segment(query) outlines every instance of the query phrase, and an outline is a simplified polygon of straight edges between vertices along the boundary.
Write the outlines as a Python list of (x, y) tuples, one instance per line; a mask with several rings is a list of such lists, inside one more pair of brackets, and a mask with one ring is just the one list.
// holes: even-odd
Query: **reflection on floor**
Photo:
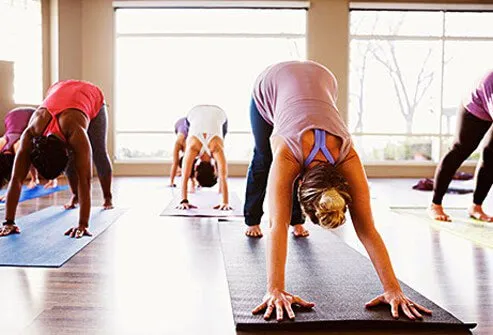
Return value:
[[(131, 208), (125, 215), (60, 269), (14, 268), (0, 267), (2, 282), (0, 296), (0, 334), (235, 334), (217, 227), (214, 219), (159, 217), (160, 213), (172, 198), (165, 178), (117, 178), (114, 189), (115, 205)], [(387, 245), (396, 271), (400, 279), (462, 320), (479, 323), (473, 334), (493, 334), (493, 249), (481, 247), (445, 231), (438, 231), (418, 218), (390, 211), (385, 202), (379, 202), (379, 184), (387, 192), (400, 197), (414, 197), (413, 190), (404, 187), (394, 180), (372, 180), (375, 222)], [(60, 205), (69, 199), (69, 192), (61, 192), (49, 196), (28, 201), (20, 205), (18, 214), (23, 215), (53, 205)], [(351, 225), (347, 224), (336, 232), (350, 245), (364, 253)], [(244, 192), (244, 179), (231, 179), (231, 187), (241, 197)], [(93, 202), (99, 206), (102, 197), (95, 182)], [(243, 224), (238, 220), (230, 224)]]

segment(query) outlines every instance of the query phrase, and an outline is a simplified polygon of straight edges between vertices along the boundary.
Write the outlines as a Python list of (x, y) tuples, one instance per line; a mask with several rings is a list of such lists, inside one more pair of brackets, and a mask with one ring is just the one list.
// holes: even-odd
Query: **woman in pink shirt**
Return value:
[(453, 146), (438, 165), (435, 173), (434, 194), (431, 205), (428, 210), (430, 216), (434, 219), (442, 221), (451, 221), (450, 217), (445, 213), (442, 204), (442, 200), (455, 173), (462, 163), (470, 156), (484, 138), (484, 145), (483, 152), (476, 178), (476, 185), (473, 197), (473, 202), (468, 209), (469, 216), (478, 220), (493, 222), (493, 217), (483, 211), (482, 205), (493, 183), (493, 136), (490, 130), (493, 119), (493, 71), (489, 71), (479, 82), (476, 87), (459, 109), (457, 120), (457, 129)]
[[(19, 107), (13, 109), (7, 113), (4, 120), (5, 126), (5, 133), (0, 139), (0, 188), (7, 184), (11, 177), (15, 155), (19, 148), (20, 144), (19, 140), (23, 132), (27, 127), (31, 117), (35, 111), (35, 108), (29, 107)], [(27, 188), (33, 188), (39, 184), (39, 180), (37, 170), (31, 167), (30, 172), (30, 181)], [(56, 187), (57, 183), (56, 179), (47, 182), (44, 187), (49, 188)], [(4, 195), (0, 196), (0, 201), (4, 201), (5, 197)]]
[[(248, 236), (256, 237), (261, 235), (259, 224), (262, 213), (262, 206), (266, 190), (269, 195), (268, 204), (271, 228), (267, 250), (267, 292), (262, 301), (252, 312), (257, 313), (265, 310), (264, 318), (268, 319), (275, 312), (277, 320), (282, 320), (285, 311), (291, 320), (295, 316), (291, 306), (295, 304), (311, 308), (314, 304), (285, 291), (285, 270), (287, 255), (288, 224), (299, 226), (304, 222), (303, 212), (309, 216), (312, 222), (317, 223), (326, 228), (336, 228), (345, 222), (345, 210), (349, 208), (353, 225), (360, 240), (367, 250), (383, 286), (384, 293), (367, 303), (367, 307), (383, 304), (390, 304), (392, 316), (398, 318), (400, 308), (409, 319), (422, 318), (421, 312), (430, 313), (427, 309), (413, 302), (405, 296), (394, 273), (385, 245), (375, 227), (371, 210), (368, 184), (362, 164), (352, 145), (350, 135), (336, 108), (337, 86), (335, 78), (328, 69), (314, 62), (282, 62), (271, 66), (260, 75), (255, 85), (250, 115), (255, 142), (254, 155), (249, 169), (244, 212)], [(304, 237), (305, 229), (295, 228), (294, 233)], [(299, 185), (299, 191), (292, 190)]]
[(113, 207), (111, 190), (112, 170), (106, 146), (107, 122), (107, 114), (103, 95), (100, 89), (91, 83), (75, 80), (65, 80), (52, 85), (48, 91), (47, 96), (31, 118), (29, 125), (22, 135), (20, 141), (20, 147), (15, 158), (13, 175), (7, 192), (5, 221), (0, 231), (0, 236), (7, 235), (20, 232), (14, 221), (22, 184), (32, 164), (42, 176), (48, 179), (54, 179), (65, 170), (73, 193), (71, 201), (67, 204), (66, 208), (74, 208), (79, 202), (80, 206), (79, 222), (78, 226), (71, 229), (65, 233), (71, 237), (79, 238), (85, 235), (92, 236), (88, 229), (91, 204), (92, 159), (94, 160), (104, 197), (104, 208), (109, 209)]

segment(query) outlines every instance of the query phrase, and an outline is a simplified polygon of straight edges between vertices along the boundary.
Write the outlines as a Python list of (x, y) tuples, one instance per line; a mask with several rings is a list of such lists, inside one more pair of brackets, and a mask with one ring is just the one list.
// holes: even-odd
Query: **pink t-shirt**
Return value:
[(39, 107), (46, 108), (53, 117), (44, 132), (45, 136), (52, 134), (58, 135), (61, 139), (65, 140), (57, 119), (58, 115), (68, 109), (76, 109), (82, 112), (91, 120), (97, 116), (104, 103), (104, 98), (103, 94), (99, 88), (91, 83), (77, 80), (67, 80), (57, 82), (50, 87), (48, 91), (45, 99)]
[(253, 98), (261, 115), (267, 123), (273, 125), (273, 132), (271, 136), (281, 136), (285, 141), (299, 163), (303, 165), (303, 155), (301, 143), (301, 137), (305, 131), (315, 129), (321, 129), (332, 135), (339, 137), (342, 141), (340, 152), (336, 165), (344, 160), (352, 146), (351, 138), (346, 126), (340, 115), (336, 106), (337, 94), (337, 83), (333, 74), (325, 67), (315, 62), (309, 61), (290, 61), (276, 64), (267, 68), (258, 78), (254, 87)]
[(466, 99), (464, 102), (464, 106), (470, 113), (483, 120), (493, 121), (493, 70), (490, 70), (486, 75), (482, 77), (470, 95)]

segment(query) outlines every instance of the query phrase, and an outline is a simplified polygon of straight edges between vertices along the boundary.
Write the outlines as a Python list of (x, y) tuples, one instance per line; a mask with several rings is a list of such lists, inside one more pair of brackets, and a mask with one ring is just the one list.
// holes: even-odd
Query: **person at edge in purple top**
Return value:
[(473, 195), (473, 203), (468, 207), (468, 212), (471, 217), (481, 221), (493, 222), (493, 217), (483, 211), (482, 205), (493, 183), (493, 136), (490, 130), (493, 120), (493, 70), (491, 70), (480, 79), (475, 88), (467, 97), (459, 107), (454, 144), (448, 153), (442, 159), (435, 172), (435, 182), (433, 200), (427, 212), (433, 219), (443, 221), (451, 221), (450, 217), (445, 213), (442, 204), (442, 200), (455, 173), (461, 165), (474, 151), (483, 139), (484, 145), (481, 160), (478, 165), (475, 189)]
[[(18, 150), (20, 144), (19, 140), (23, 132), (27, 127), (31, 117), (35, 110), (35, 108), (29, 107), (19, 107), (13, 109), (7, 113), (4, 120), (5, 128), (5, 133), (0, 139), (0, 187), (2, 187), (8, 183), (11, 177), (15, 154)], [(31, 166), (30, 171), (30, 181), (27, 188), (33, 188), (40, 183), (37, 171), (34, 167)], [(50, 181), (43, 187), (48, 188), (56, 187), (57, 183), (56, 179)], [(0, 201), (4, 200), (6, 196), (0, 196)]]
[(400, 309), (411, 320), (422, 318), (422, 313), (432, 313), (428, 309), (410, 300), (403, 292), (393, 270), (385, 245), (375, 227), (371, 209), (368, 183), (361, 161), (353, 147), (351, 137), (336, 107), (337, 85), (334, 75), (322, 65), (309, 61), (293, 61), (276, 64), (266, 69), (256, 80), (250, 114), (255, 145), (253, 158), (248, 172), (244, 212), (248, 236), (257, 237), (261, 235), (259, 224), (262, 214), (262, 204), (267, 190), (269, 212), (270, 232), (266, 250), (267, 266), (267, 291), (260, 304), (251, 311), (255, 314), (264, 311), (264, 318), (269, 319), (275, 310), (276, 320), (282, 320), (285, 311), (290, 319), (294, 318), (293, 303), (310, 309), (314, 304), (285, 291), (285, 269), (288, 252), (288, 228), (290, 224), (301, 227), (293, 232), (299, 236), (308, 235), (302, 227), (304, 221), (303, 212), (314, 222), (328, 229), (338, 227), (344, 223), (346, 209), (349, 208), (353, 224), (358, 237), (365, 247), (380, 279), (384, 292), (366, 304), (367, 308), (383, 304), (390, 304), (392, 317), (398, 318)]

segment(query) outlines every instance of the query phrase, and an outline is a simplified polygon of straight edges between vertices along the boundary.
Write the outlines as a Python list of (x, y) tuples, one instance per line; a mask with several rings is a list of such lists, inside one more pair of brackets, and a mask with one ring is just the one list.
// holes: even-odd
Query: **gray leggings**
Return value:
[[(92, 149), (93, 160), (99, 177), (106, 177), (112, 174), (112, 168), (108, 153), (106, 144), (107, 138), (107, 110), (105, 105), (103, 105), (100, 110), (97, 116), (93, 119), (90, 122), (87, 133), (89, 138)], [(69, 161), (65, 172), (68, 178), (76, 176), (74, 157), (72, 151), (69, 156)]]

